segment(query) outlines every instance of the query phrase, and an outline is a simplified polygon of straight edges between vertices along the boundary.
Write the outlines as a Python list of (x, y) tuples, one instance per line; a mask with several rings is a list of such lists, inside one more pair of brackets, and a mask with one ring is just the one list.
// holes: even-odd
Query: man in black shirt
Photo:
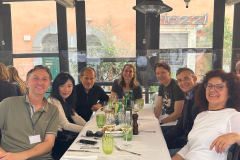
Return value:
[(100, 86), (94, 85), (95, 79), (95, 72), (93, 68), (89, 67), (84, 67), (80, 72), (80, 77), (81, 83), (77, 85), (76, 86), (77, 99), (76, 106), (76, 111), (85, 121), (89, 121), (93, 112), (93, 111), (97, 111), (102, 105), (104, 101), (108, 101), (109, 97), (108, 96)]
[(186, 92), (186, 96), (184, 101), (183, 110), (180, 118), (175, 126), (163, 134), (166, 141), (171, 156), (175, 155), (175, 153), (181, 149), (187, 142), (187, 137), (192, 128), (194, 120), (199, 112), (199, 108), (198, 107), (194, 105), (194, 93), (197, 85), (196, 84), (197, 78), (192, 70), (188, 68), (179, 68), (177, 71), (176, 75), (177, 77), (178, 85), (182, 91)]

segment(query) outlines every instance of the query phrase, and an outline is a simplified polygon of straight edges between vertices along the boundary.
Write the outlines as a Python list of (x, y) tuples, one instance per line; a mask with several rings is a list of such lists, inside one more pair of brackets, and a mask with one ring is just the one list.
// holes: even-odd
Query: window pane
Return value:
[(135, 57), (136, 30), (136, 24), (135, 26), (136, 16), (136, 11), (132, 7), (136, 5), (136, 0), (86, 0), (86, 16), (87, 24), (86, 28), (87, 32), (87, 56), (90, 57)]
[(213, 33), (209, 31), (209, 26), (210, 28), (213, 20), (213, 16), (214, 0), (210, 0), (190, 1), (188, 9), (184, 6), (187, 6), (183, 0), (167, 0), (163, 2), (173, 8), (173, 11), (161, 14), (160, 19), (160, 49), (167, 48), (192, 48), (201, 47), (203, 48), (208, 47), (212, 48), (212, 43), (208, 42), (213, 40), (211, 38)]
[(51, 72), (53, 78), (52, 82), (54, 80), (57, 75), (60, 71), (59, 66), (59, 58), (57, 57), (44, 57), (42, 58), (14, 58), (13, 61), (13, 66), (18, 70), (19, 74), (20, 77), (24, 80), (26, 80), (26, 77), (29, 70), (33, 68), (33, 67), (37, 65), (41, 65), (48, 66)]
[(231, 70), (231, 61), (232, 49), (232, 45), (233, 27), (233, 23), (234, 5), (230, 6), (226, 6), (225, 9), (225, 16), (224, 33), (224, 38), (223, 55), (223, 70), (227, 71), (225, 72), (230, 72)]
[(13, 43), (13, 53), (41, 53), (58, 52), (57, 26), (56, 13), (56, 1), (33, 1), (31, 2), (11, 2), (12, 29)]

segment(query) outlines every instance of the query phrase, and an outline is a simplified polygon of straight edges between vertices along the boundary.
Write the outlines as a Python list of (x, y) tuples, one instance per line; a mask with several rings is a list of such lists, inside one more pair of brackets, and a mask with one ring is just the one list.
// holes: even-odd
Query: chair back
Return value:
[(230, 148), (228, 152), (227, 160), (240, 160), (239, 155), (240, 150), (240, 146), (236, 143), (234, 144), (230, 147)]

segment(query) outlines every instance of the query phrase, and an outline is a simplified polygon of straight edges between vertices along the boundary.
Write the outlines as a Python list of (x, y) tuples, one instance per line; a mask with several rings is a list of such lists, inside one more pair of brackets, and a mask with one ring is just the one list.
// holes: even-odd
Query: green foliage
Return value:
[[(108, 41), (105, 41), (101, 40), (99, 45), (97, 46), (92, 47), (88, 45), (87, 52), (88, 50), (88, 57), (119, 57), (128, 56), (131, 46), (131, 43), (125, 41), (119, 38), (116, 39), (115, 35), (120, 32), (117, 29), (119, 25), (113, 25), (111, 15), (110, 17), (109, 15), (108, 20), (106, 25), (101, 25), (93, 26), (96, 28), (104, 34), (107, 40)], [(99, 43), (99, 39), (97, 37), (92, 39), (91, 40), (90, 44), (95, 44)]]
[[(121, 39), (115, 40), (117, 39), (113, 37), (120, 31), (116, 31), (119, 25), (113, 25), (112, 22), (111, 15), (110, 17), (109, 15), (108, 20), (106, 25), (104, 25), (94, 26), (98, 29), (106, 36), (107, 40), (108, 41), (100, 41), (100, 45), (96, 48), (89, 47), (87, 48), (88, 52), (88, 56), (93, 57), (104, 57), (113, 58), (118, 57), (127, 56), (129, 51), (130, 51), (131, 45), (131, 44)], [(102, 82), (105, 81), (110, 82), (114, 81), (114, 79), (118, 78), (120, 74), (123, 67), (127, 62), (102, 62), (98, 63), (93, 63), (87, 64), (90, 66), (96, 69), (97, 72), (96, 81)]]
[[(102, 40), (99, 41), (99, 38), (95, 36), (92, 36), (90, 42), (88, 42), (87, 49), (87, 57), (108, 58), (113, 58), (127, 56), (131, 48), (131, 43), (129, 43), (119, 38), (116, 41), (115, 35), (120, 31), (116, 31), (119, 25), (113, 25), (111, 17), (109, 15), (108, 20), (106, 25), (102, 25), (94, 26), (96, 28), (104, 34), (107, 40), (106, 41)], [(88, 66), (93, 67), (96, 71), (97, 75), (96, 76), (96, 81), (101, 82), (110, 82), (114, 81), (114, 79), (118, 78), (120, 74), (123, 67), (127, 62), (92, 62), (87, 64)], [(77, 75), (78, 73), (78, 68), (76, 62), (71, 61), (70, 59), (70, 64), (74, 71), (73, 75)]]
[[(224, 28), (224, 38), (223, 55), (223, 64), (229, 66), (230, 66), (231, 61), (232, 47), (232, 27), (230, 27), (230, 19), (226, 17), (225, 19)], [(198, 42), (198, 46), (196, 47), (207, 47), (212, 48), (213, 30), (213, 23), (212, 21), (208, 27), (204, 27), (204, 32), (205, 32), (207, 36), (203, 39)], [(212, 55), (208, 53), (204, 53), (204, 57), (206, 58), (206, 61), (200, 63), (202, 65), (197, 67), (200, 68), (200, 72), (204, 75), (205, 72), (210, 70), (211, 69), (212, 59)]]

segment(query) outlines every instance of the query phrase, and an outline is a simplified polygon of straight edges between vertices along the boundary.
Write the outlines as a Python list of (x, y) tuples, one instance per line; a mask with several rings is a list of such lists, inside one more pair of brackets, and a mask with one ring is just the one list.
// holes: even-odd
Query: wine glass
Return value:
[(116, 122), (115, 115), (113, 113), (109, 113), (111, 114), (106, 115), (106, 121), (105, 126), (110, 132), (111, 134), (111, 132), (114, 128), (116, 126)]
[(144, 104), (143, 105), (144, 101), (143, 99), (138, 99), (134, 104), (134, 106), (132, 110), (134, 114), (135, 113), (138, 114), (138, 112), (142, 109)]
[(137, 113), (141, 110), (140, 109), (138, 105), (138, 102), (137, 104), (135, 101), (134, 106), (132, 110), (133, 114), (139, 114)]
[(106, 115), (106, 116), (110, 114), (111, 112), (111, 107), (109, 106), (107, 101), (105, 101), (103, 105), (104, 111)]
[(124, 146), (121, 146), (126, 149), (130, 148), (133, 146), (131, 144), (127, 143), (128, 134), (132, 129), (132, 123), (126, 119), (126, 117), (125, 115), (124, 122), (124, 123), (121, 128), (125, 134), (126, 139), (126, 143), (122, 145)]

